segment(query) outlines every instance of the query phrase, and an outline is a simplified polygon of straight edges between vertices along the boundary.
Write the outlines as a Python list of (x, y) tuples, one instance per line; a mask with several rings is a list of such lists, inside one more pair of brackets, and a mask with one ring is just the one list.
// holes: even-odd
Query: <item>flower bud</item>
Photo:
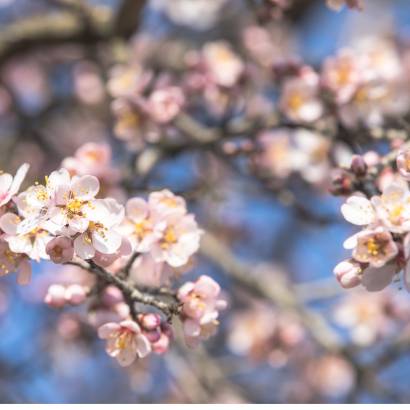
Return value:
[(141, 314), (139, 317), (139, 322), (142, 327), (147, 330), (153, 330), (160, 326), (161, 322), (161, 319), (159, 315), (154, 313), (149, 313), (145, 314)]
[(82, 303), (86, 300), (87, 294), (86, 290), (84, 287), (77, 284), (73, 284), (73, 285), (68, 286), (66, 290), (65, 291), (65, 297), (67, 301), (68, 302), (74, 305), (78, 305)]
[(64, 306), (66, 302), (65, 295), (65, 290), (66, 290), (64, 286), (59, 284), (54, 284), (49, 287), (46, 295), (44, 299), (44, 302), (50, 306), (55, 308), (59, 308)]
[(361, 177), (365, 176), (367, 172), (368, 167), (363, 157), (359, 155), (354, 155), (351, 162), (350, 168), (351, 170), (356, 176)]
[(360, 275), (362, 270), (359, 263), (350, 260), (346, 260), (339, 263), (334, 269), (334, 273), (341, 286), (346, 289), (351, 288), (358, 286), (361, 282), (361, 277)]

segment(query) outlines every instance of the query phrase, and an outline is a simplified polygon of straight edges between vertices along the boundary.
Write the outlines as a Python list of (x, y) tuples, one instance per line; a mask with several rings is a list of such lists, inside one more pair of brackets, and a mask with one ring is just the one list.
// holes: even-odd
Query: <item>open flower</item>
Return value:
[(376, 212), (382, 224), (392, 232), (401, 233), (410, 231), (410, 192), (406, 183), (402, 184), (396, 183), (392, 183), (383, 190), (382, 195), (373, 197), (372, 202), (376, 210)]
[(330, 57), (324, 62), (321, 78), (323, 85), (333, 93), (336, 101), (339, 105), (345, 103), (352, 98), (356, 90), (361, 79), (361, 69), (360, 60), (356, 54), (350, 50), (342, 50), (334, 57)]
[(240, 58), (233, 52), (228, 43), (221, 41), (208, 43), (203, 47), (203, 56), (205, 64), (213, 80), (218, 85), (226, 87), (232, 87), (238, 80), (244, 69), (244, 65)]
[(79, 176), (75, 176), (72, 178), (67, 170), (63, 168), (59, 171), (59, 177), (54, 187), (55, 195), (55, 203), (50, 216), (50, 221), (56, 225), (60, 229), (67, 227), (73, 232), (83, 233), (87, 228), (90, 220), (89, 216), (95, 212), (94, 207), (94, 200), (99, 190), (99, 182), (97, 178), (91, 175)]
[(182, 310), (184, 329), (185, 340), (189, 346), (195, 346), (200, 340), (204, 340), (214, 334), (219, 323), (217, 319), (219, 315), (219, 311), (225, 309), (227, 305), (226, 301), (220, 298), (220, 287), (212, 278), (203, 275), (195, 282), (187, 282), (178, 291), (178, 298), (183, 304)]
[(26, 175), (29, 168), (29, 164), (23, 164), (18, 170), (14, 178), (10, 174), (6, 173), (0, 173), (0, 207), (7, 204), (11, 199), (15, 195), (16, 195)]
[(185, 99), (181, 89), (178, 87), (174, 87), (171, 86), (158, 89), (152, 92), (147, 103), (147, 108), (149, 113), (153, 120), (159, 123), (167, 123), (171, 121), (178, 115), (181, 110), (182, 106), (184, 105)]
[(323, 107), (318, 95), (319, 76), (314, 71), (309, 68), (306, 68), (299, 77), (296, 77), (286, 80), (283, 87), (279, 104), (282, 111), (291, 121), (298, 122), (313, 122), (320, 118), (323, 112)]
[(180, 267), (188, 263), (189, 259), (199, 248), (200, 237), (202, 233), (197, 224), (193, 215), (189, 214), (185, 215), (181, 215), (174, 213), (161, 218), (161, 235), (158, 241), (154, 243), (151, 249), (151, 254), (156, 262), (165, 262), (174, 267)]
[(44, 229), (38, 227), (26, 233), (18, 234), (18, 228), (21, 223), (20, 217), (12, 213), (5, 213), (0, 219), (0, 228), (5, 232), (4, 239), (9, 245), (11, 251), (15, 253), (23, 253), (27, 255), (32, 259), (38, 261), (41, 259), (50, 259), (46, 251), (46, 245), (53, 237)]
[(149, 252), (154, 242), (158, 240), (161, 236), (161, 226), (153, 219), (151, 209), (147, 201), (141, 198), (130, 198), (126, 204), (126, 217), (121, 226), (121, 232), (129, 238), (133, 246), (135, 251), (142, 252)]
[(392, 237), (391, 233), (383, 227), (379, 227), (373, 230), (366, 230), (358, 233), (350, 240), (347, 247), (354, 246), (353, 256), (356, 261), (364, 263), (368, 263), (375, 268), (379, 268), (383, 266), (398, 254), (398, 248)]
[(122, 236), (116, 229), (122, 221), (124, 217), (124, 207), (111, 198), (106, 198), (93, 201), (93, 212), (87, 217), (87, 227), (74, 241), (74, 248), (78, 257), (85, 259), (90, 259), (94, 257), (97, 251), (103, 254), (115, 254), (119, 249), (122, 243)]
[(151, 346), (147, 337), (142, 334), (140, 326), (135, 322), (130, 320), (126, 320), (119, 323), (107, 323), (101, 326), (98, 330), (99, 338), (107, 340), (106, 351), (112, 357), (116, 358), (119, 364), (124, 367), (132, 364), (136, 358), (142, 358), (148, 355), (151, 351)]

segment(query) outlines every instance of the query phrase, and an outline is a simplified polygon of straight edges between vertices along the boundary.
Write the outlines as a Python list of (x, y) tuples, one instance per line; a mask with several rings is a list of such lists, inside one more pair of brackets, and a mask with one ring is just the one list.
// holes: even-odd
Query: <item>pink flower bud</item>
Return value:
[(353, 261), (346, 260), (339, 263), (334, 269), (334, 273), (337, 279), (343, 288), (352, 288), (358, 286), (361, 282), (361, 278), (360, 273), (361, 275), (362, 270), (359, 264)]
[(367, 168), (368, 168), (366, 163), (362, 156), (358, 155), (354, 155), (352, 159), (350, 168), (351, 170), (356, 176), (361, 177), (365, 176), (367, 172)]
[(153, 343), (157, 342), (161, 337), (161, 332), (158, 330), (151, 330), (149, 331), (144, 331), (143, 333), (150, 342)]
[(60, 264), (68, 262), (72, 260), (74, 254), (74, 250), (73, 245), (71, 239), (64, 237), (60, 236), (53, 239), (49, 242), (46, 247), (46, 252), (50, 257), (53, 262)]
[(160, 337), (158, 341), (157, 341), (151, 345), (153, 352), (155, 352), (157, 354), (163, 354), (167, 352), (169, 348), (170, 341), (170, 337), (163, 333)]
[(55, 308), (59, 308), (64, 306), (66, 302), (65, 295), (65, 287), (59, 284), (52, 284), (48, 289), (48, 291), (44, 299), (44, 302), (50, 306)]
[(139, 322), (142, 327), (147, 330), (154, 330), (158, 327), (159, 327), (161, 323), (161, 319), (159, 315), (154, 313), (148, 313), (146, 314), (141, 314), (139, 318)]
[(104, 289), (102, 296), (102, 301), (105, 305), (109, 307), (124, 301), (123, 300), (123, 296), (122, 293), (117, 287), (113, 286), (108, 286), (108, 287)]
[(65, 297), (68, 302), (74, 305), (78, 305), (82, 303), (86, 300), (87, 294), (86, 290), (84, 287), (77, 284), (74, 284), (67, 287), (65, 293)]

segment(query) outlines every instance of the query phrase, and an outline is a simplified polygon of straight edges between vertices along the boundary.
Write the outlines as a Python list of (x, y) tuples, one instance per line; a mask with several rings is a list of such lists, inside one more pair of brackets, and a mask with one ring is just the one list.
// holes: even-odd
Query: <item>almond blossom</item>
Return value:
[(116, 229), (122, 221), (124, 217), (124, 207), (111, 198), (105, 199), (95, 200), (92, 205), (92, 211), (87, 218), (87, 227), (80, 235), (75, 238), (74, 243), (74, 249), (78, 257), (85, 259), (90, 259), (94, 257), (97, 251), (103, 254), (115, 254), (119, 249), (122, 243), (122, 236)]
[(218, 42), (208, 43), (203, 47), (203, 56), (205, 64), (212, 78), (218, 85), (226, 87), (232, 87), (238, 80), (244, 69), (244, 65), (240, 58), (234, 53), (228, 43), (219, 40)]
[(0, 207), (6, 205), (18, 191), (27, 173), (29, 168), (28, 164), (21, 165), (13, 179), (13, 176), (7, 173), (0, 172)]
[(287, 79), (284, 83), (279, 104), (281, 110), (292, 122), (313, 122), (320, 118), (323, 112), (323, 106), (318, 95), (319, 77), (313, 70), (306, 66), (298, 77)]
[(170, 214), (161, 219), (161, 235), (158, 241), (154, 243), (151, 249), (151, 253), (156, 263), (165, 262), (171, 266), (177, 268), (182, 266), (188, 263), (189, 259), (199, 248), (200, 238), (202, 233), (197, 224), (193, 215), (189, 214), (185, 215), (174, 214)]
[(107, 340), (106, 350), (109, 355), (117, 360), (120, 365), (124, 367), (130, 365), (138, 358), (143, 358), (151, 352), (151, 346), (149, 341), (146, 336), (144, 336), (139, 325), (135, 322), (131, 320), (126, 320), (119, 323), (107, 323), (101, 326), (98, 330), (99, 338)]
[(178, 290), (178, 298), (183, 304), (182, 308), (184, 332), (186, 343), (190, 346), (196, 346), (201, 340), (205, 340), (209, 337), (214, 334), (218, 325), (218, 321), (219, 311), (227, 308), (227, 302), (220, 298), (220, 287), (212, 278), (203, 275), (195, 282), (187, 282)]
[(364, 0), (326, 0), (327, 2), (328, 7), (338, 11), (341, 10), (344, 5), (347, 5), (349, 8), (361, 10), (364, 8)]
[(39, 227), (32, 230), (26, 233), (18, 234), (18, 228), (21, 223), (21, 218), (15, 214), (11, 213), (5, 213), (0, 219), (0, 228), (5, 232), (4, 239), (9, 245), (11, 251), (15, 253), (21, 253), (25, 254), (34, 260), (38, 261), (41, 259), (50, 259), (46, 251), (46, 247), (48, 243), (52, 238), (52, 237), (46, 230)]

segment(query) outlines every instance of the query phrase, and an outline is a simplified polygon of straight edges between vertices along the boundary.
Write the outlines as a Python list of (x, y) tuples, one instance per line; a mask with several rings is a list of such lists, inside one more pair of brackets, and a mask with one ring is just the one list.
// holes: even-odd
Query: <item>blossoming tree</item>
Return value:
[[(58, 401), (133, 401), (137, 400), (176, 402), (358, 402), (368, 400), (408, 402), (407, 390), (395, 382), (397, 372), (386, 382), (382, 372), (395, 362), (402, 371), (410, 345), (410, 133), (410, 53), (408, 33), (392, 28), (357, 34), (318, 60), (309, 55), (322, 46), (300, 38), (313, 15), (321, 22), (339, 19), (367, 27), (369, 21), (395, 7), (391, 2), (376, 4), (359, 0), (247, 0), (194, 0), (120, 1), (117, 6), (74, 0), (46, 0), (25, 10), (24, 0), (0, 2), (6, 14), (18, 16), (0, 27), (0, 159), (3, 169), (0, 180), (0, 318), (19, 317), (3, 331), (9, 335), (20, 322), (30, 326), (30, 318), (13, 311), (13, 304), (31, 305), (39, 328), (29, 334), (46, 335), (47, 349), (30, 353), (31, 358), (43, 355), (65, 378), (72, 362), (76, 381), (82, 365), (89, 359), (100, 395), (90, 397), (78, 389), (73, 397), (60, 387)], [(9, 359), (18, 347), (12, 344), (0, 349), (0, 370), (10, 377)], [(35, 374), (45, 370), (34, 362)], [(54, 384), (56, 375), (42, 376)], [(110, 370), (99, 372), (100, 361)], [(359, 228), (347, 235), (350, 224)], [(105, 347), (106, 355), (95, 358)], [(39, 401), (54, 400), (42, 395)]]

